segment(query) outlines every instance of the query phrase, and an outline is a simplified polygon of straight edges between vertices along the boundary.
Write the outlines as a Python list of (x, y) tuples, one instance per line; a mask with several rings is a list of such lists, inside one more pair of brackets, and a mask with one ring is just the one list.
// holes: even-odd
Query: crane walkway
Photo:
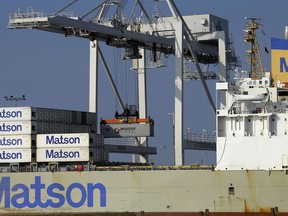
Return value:
[(186, 149), (197, 150), (216, 151), (216, 136), (214, 135), (209, 134), (205, 133), (200, 134), (194, 133), (187, 133), (184, 139), (184, 143), (183, 148)]

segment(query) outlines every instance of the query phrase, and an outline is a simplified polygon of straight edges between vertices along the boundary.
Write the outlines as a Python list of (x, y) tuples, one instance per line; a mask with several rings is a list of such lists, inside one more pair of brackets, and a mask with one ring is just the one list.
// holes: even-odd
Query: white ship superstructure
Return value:
[[(246, 41), (251, 43), (250, 58), (251, 72), (240, 71), (236, 71), (235, 76), (235, 82), (231, 83), (217, 83), (216, 88), (222, 98), (220, 98), (221, 104), (217, 114), (217, 129), (218, 133), (217, 140), (217, 169), (223, 170), (227, 169), (234, 170), (257, 170), (261, 169), (268, 170), (280, 170), (287, 169), (288, 158), (287, 131), (287, 110), (288, 104), (287, 89), (283, 83), (285, 83), (285, 79), (279, 77), (274, 79), (270, 76), (271, 72), (264, 73), (263, 71), (256, 34), (256, 30), (260, 26), (253, 18), (247, 26), (247, 33), (244, 37)], [(282, 71), (274, 69), (273, 74), (277, 74), (281, 75)]]
[(278, 87), (271, 86), (269, 73), (261, 79), (255, 80), (248, 78), (238, 78), (235, 85), (230, 85), (223, 83), (217, 85), (217, 91), (225, 91), (226, 97), (226, 106), (221, 107), (217, 112), (217, 129), (218, 133), (217, 142), (217, 169), (248, 170), (254, 169), (281, 170), (287, 167), (287, 154), (288, 150), (287, 139), (287, 120), (288, 116), (286, 112), (288, 103), (287, 105), (286, 97), (280, 97)]

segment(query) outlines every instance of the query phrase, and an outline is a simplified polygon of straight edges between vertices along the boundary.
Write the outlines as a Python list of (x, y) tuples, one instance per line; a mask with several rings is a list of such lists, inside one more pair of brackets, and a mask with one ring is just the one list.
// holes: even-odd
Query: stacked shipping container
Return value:
[[(103, 138), (96, 134), (96, 126), (97, 122), (95, 113), (77, 111), (54, 109), (31, 107), (4, 107), (0, 109), (0, 163), (19, 163), (42, 162), (63, 162), (101, 160), (105, 160), (104, 153)], [(75, 142), (73, 144), (73, 138)]]

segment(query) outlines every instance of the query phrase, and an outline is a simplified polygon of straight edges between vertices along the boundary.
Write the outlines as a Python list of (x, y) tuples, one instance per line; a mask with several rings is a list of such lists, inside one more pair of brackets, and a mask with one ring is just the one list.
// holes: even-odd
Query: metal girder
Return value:
[(183, 149), (197, 150), (212, 151), (216, 151), (216, 142), (200, 141), (195, 141), (185, 140), (184, 142)]
[[(92, 41), (96, 40), (105, 42), (108, 45), (120, 48), (133, 47), (143, 48), (149, 50), (162, 52), (168, 54), (175, 54), (175, 37), (167, 37), (161, 36), (150, 33), (134, 31), (121, 27), (116, 27), (83, 20), (73, 14), (69, 14), (64, 16), (56, 15), (46, 16), (42, 13), (35, 13), (33, 14), (16, 14), (10, 17), (8, 25), (8, 29), (34, 29), (56, 33), (68, 36), (74, 36), (88, 39)], [(203, 57), (200, 53), (205, 52), (215, 55), (218, 53), (217, 46), (213, 46), (197, 41), (191, 41), (191, 43), (197, 56), (198, 61), (201, 63), (206, 63), (201, 61)], [(191, 57), (191, 54), (189, 48), (185, 43), (183, 46), (183, 55)]]
[(62, 34), (66, 36), (75, 36), (89, 39), (93, 41), (94, 40), (103, 41), (110, 45), (118, 47), (127, 47), (127, 44), (134, 44), (140, 47), (148, 49), (155, 49), (153, 50), (169, 53), (173, 52), (174, 42), (174, 38), (165, 38), (148, 34), (130, 31), (122, 28), (113, 27), (81, 20), (76, 17), (52, 16), (50, 17), (28, 18), (20, 18), (10, 19), (8, 26), (8, 28), (13, 29), (25, 29), (29, 28), (47, 31)]
[(216, 108), (214, 102), (212, 98), (208, 87), (202, 72), (201, 68), (197, 59), (196, 53), (193, 46), (192, 40), (195, 40), (185, 21), (180, 12), (175, 4), (173, 0), (169, 0), (171, 5), (172, 5), (176, 13), (182, 22), (184, 26), (184, 30), (183, 32), (186, 39), (187, 44), (189, 48), (189, 50), (194, 60), (195, 65), (199, 74), (200, 79), (204, 88), (205, 92), (210, 104), (213, 111), (216, 115)]
[(138, 146), (119, 145), (115, 145), (105, 144), (105, 150), (106, 148), (109, 152), (110, 153), (120, 153), (137, 154), (157, 154), (156, 147)]

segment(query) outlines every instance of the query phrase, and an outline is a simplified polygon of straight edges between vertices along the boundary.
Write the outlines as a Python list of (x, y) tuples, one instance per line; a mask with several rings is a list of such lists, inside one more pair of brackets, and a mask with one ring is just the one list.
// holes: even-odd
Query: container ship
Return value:
[[(247, 28), (243, 39), (251, 45), (248, 60), (251, 66), (250, 70), (246, 72), (234, 70), (233, 80), (227, 74), (238, 61), (231, 50), (228, 34), (228, 20), (209, 14), (182, 16), (174, 2), (171, 0), (167, 2), (174, 16), (162, 18), (155, 16), (156, 21), (127, 23), (117, 14), (109, 22), (100, 15), (92, 21), (60, 11), (51, 15), (33, 12), (26, 13), (18, 12), (11, 14), (8, 26), (11, 29), (35, 29), (88, 39), (90, 40), (90, 97), (89, 112), (31, 107), (1, 107), (0, 112), (0, 215), (136, 215), (140, 216), (181, 215), (273, 215), (288, 215), (288, 146), (286, 141), (288, 127), (287, 118), (288, 96), (287, 67), (288, 39), (271, 38), (271, 72), (264, 72), (256, 32), (261, 25), (257, 18), (247, 18)], [(155, 148), (148, 146), (147, 137), (154, 136), (154, 121), (146, 115), (145, 79), (145, 50), (150, 50), (154, 59), (153, 63), (160, 62), (156, 59), (157, 53), (175, 54), (175, 133), (174, 137), (175, 149), (175, 166), (154, 166), (149, 164), (148, 155), (155, 153)], [(139, 99), (138, 111), (131, 106), (129, 110), (118, 97), (123, 113), (115, 113), (114, 119), (100, 120), (100, 133), (97, 132), (97, 104), (94, 99), (96, 88), (91, 79), (96, 64), (94, 60), (98, 41), (104, 41), (108, 45), (124, 48), (126, 52), (123, 59), (131, 59), (138, 71)], [(218, 105), (214, 106), (208, 91), (207, 96), (215, 113), (216, 131), (216, 142), (188, 139), (183, 142), (182, 120), (182, 88), (183, 74), (193, 79), (198, 79), (207, 87), (205, 80), (215, 76), (219, 81), (216, 85)], [(211, 166), (184, 165), (182, 152), (185, 148), (202, 145), (217, 150), (217, 163)], [(140, 163), (120, 164), (108, 162), (109, 152), (129, 151), (140, 154)], [(138, 146), (111, 145), (105, 144), (106, 139), (120, 139), (131, 137), (137, 141)], [(219, 63), (219, 74), (206, 74), (201, 71), (201, 64), (214, 64)], [(192, 74), (183, 73), (183, 57), (196, 66), (198, 73)], [(106, 1), (97, 8), (107, 9)], [(97, 50), (98, 56), (102, 56), (101, 51)]]

